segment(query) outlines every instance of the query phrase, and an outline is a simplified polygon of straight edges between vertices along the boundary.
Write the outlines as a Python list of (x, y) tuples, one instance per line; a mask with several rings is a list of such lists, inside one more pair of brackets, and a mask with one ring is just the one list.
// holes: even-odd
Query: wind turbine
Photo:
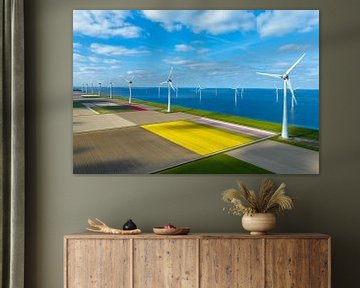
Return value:
[(109, 96), (111, 100), (112, 98), (112, 92), (113, 84), (111, 80), (109, 80)]
[(162, 85), (167, 84), (168, 88), (168, 103), (167, 112), (171, 112), (171, 88), (174, 92), (175, 90), (175, 89), (173, 85), (171, 77), (172, 75), (173, 67), (171, 67), (169, 74), (166, 81), (161, 82), (160, 85)]
[(175, 94), (176, 92), (175, 97), (178, 98), (178, 93), (179, 87), (175, 86)]
[(237, 87), (233, 88), (230, 89), (234, 90), (234, 98), (235, 106), (237, 106), (238, 91), (239, 87), (238, 85)]
[(86, 94), (88, 94), (88, 86), (89, 86), (87, 82), (86, 84)]
[(99, 82), (98, 84), (99, 86), (98, 91), (98, 95), (100, 98), (101, 94), (101, 82)]
[(92, 93), (90, 94), (94, 95), (94, 83), (93, 82), (91, 83), (92, 87)]
[(282, 128), (281, 137), (285, 139), (288, 139), (288, 130), (287, 109), (287, 99), (286, 95), (287, 93), (287, 89), (288, 87), (290, 91), (293, 98), (295, 98), (291, 83), (289, 77), (289, 75), (305, 56), (305, 52), (285, 73), (281, 75), (279, 74), (272, 74), (268, 73), (256, 72), (258, 74), (266, 76), (278, 78), (283, 80), (283, 97), (283, 111)]
[(132, 102), (132, 85), (134, 77), (133, 75), (130, 79), (129, 79), (124, 78), (124, 80), (128, 83), (129, 91), (129, 104), (133, 103)]
[(196, 94), (199, 93), (199, 99), (201, 103), (202, 100), (202, 90), (204, 89), (206, 88), (204, 88), (199, 84), (197, 89), (196, 90)]
[(293, 89), (293, 93), (294, 91), (291, 104), (291, 109), (294, 109), (294, 106), (298, 104), (297, 100), (295, 96), (295, 92), (300, 88), (296, 87), (297, 88)]
[(82, 88), (81, 92), (84, 93), (85, 89), (84, 87), (84, 83), (82, 83)]
[(276, 97), (276, 103), (278, 103), (279, 97), (279, 93), (278, 92), (279, 88), (274, 84), (275, 91)]
[(160, 92), (161, 88), (159, 84), (158, 89), (158, 98), (160, 98), (160, 96), (161, 90)]

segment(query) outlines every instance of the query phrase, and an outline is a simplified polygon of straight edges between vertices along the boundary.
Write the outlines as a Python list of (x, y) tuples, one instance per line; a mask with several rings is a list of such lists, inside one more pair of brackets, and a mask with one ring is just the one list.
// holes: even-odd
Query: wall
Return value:
[(235, 180), (241, 178), (251, 185), (257, 184), (261, 176), (72, 176), (72, 108), (71, 103), (72, 59), (72, 9), (104, 9), (169, 8), (188, 9), (204, 8), (253, 9), (300, 8), (321, 10), (321, 176), (273, 176), (277, 182), (284, 181), (288, 184), (288, 192), (299, 197), (295, 211), (280, 219), (278, 232), (323, 232), (333, 235), (333, 287), (357, 287), (360, 253), (359, 204), (360, 200), (359, 177), (360, 152), (359, 119), (360, 96), (358, 90), (360, 38), (360, 24), (357, 13), (358, 1), (348, 0), (346, 5), (334, 0), (310, 1), (242, 1), (236, 4), (234, 0), (210, 1), (114, 0), (110, 1), (80, 0), (26, 0), (26, 42), (27, 128), (26, 137), (27, 169), (26, 286), (37, 288), (62, 288), (63, 234), (83, 231), (88, 216), (98, 217), (115, 226), (120, 226), (128, 218), (134, 219), (139, 226), (147, 232), (153, 226), (168, 222), (180, 225), (190, 225), (194, 231), (229, 232), (241, 231), (239, 218), (229, 215), (222, 211), (223, 204), (220, 199), (220, 192), (235, 185)]

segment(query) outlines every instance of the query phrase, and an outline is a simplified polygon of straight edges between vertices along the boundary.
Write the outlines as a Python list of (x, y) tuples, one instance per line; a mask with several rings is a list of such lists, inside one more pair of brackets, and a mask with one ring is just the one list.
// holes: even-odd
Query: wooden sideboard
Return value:
[(322, 234), (276, 234), (261, 236), (252, 236), (245, 234), (192, 234), (184, 236), (160, 236), (153, 234), (144, 234), (133, 236), (121, 236), (90, 234), (65, 235), (64, 242), (64, 288), (71, 288), (171, 288), (175, 287), (188, 288), (288, 288), (323, 288), (331, 286), (330, 237)]

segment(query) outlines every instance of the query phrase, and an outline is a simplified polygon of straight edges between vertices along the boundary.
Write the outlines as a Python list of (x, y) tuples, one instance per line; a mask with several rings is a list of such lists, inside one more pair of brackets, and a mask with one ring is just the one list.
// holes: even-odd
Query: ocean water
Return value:
[[(278, 89), (279, 99), (278, 104), (276, 101), (276, 93), (275, 89), (266, 89), (244, 88), (241, 98), (241, 89), (238, 90), (238, 96), (236, 97), (233, 89), (225, 88), (211, 88), (203, 89), (201, 95), (201, 99), (195, 88), (179, 88), (177, 95), (172, 90), (171, 99), (172, 105), (215, 112), (260, 120), (269, 121), (278, 123), (282, 123), (283, 105), (283, 91)], [(288, 91), (288, 121), (290, 125), (315, 129), (319, 129), (319, 90), (303, 89), (296, 89), (295, 94), (298, 103), (292, 110), (290, 91)], [(132, 87), (132, 98), (137, 99), (160, 103), (167, 103), (167, 87), (162, 87), (159, 94), (158, 87), (144, 87), (140, 88)], [(113, 87), (113, 97), (119, 96), (128, 97), (130, 90), (126, 87)], [(102, 93), (108, 94), (110, 89), (103, 87)], [(98, 90), (95, 87), (95, 94)], [(74, 89), (79, 89), (79, 87), (74, 87)]]

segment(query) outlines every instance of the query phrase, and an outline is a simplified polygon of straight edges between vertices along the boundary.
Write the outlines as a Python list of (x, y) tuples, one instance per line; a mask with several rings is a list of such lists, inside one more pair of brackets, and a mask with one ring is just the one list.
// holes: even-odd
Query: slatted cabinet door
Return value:
[(97, 240), (93, 239), (68, 239), (66, 253), (67, 265), (65, 282), (65, 287), (70, 288), (127, 288), (131, 287), (131, 251), (130, 240), (123, 240), (119, 239), (113, 240), (101, 239)]
[(287, 234), (251, 236), (247, 234), (194, 234), (179, 236), (161, 236), (146, 233), (132, 236), (88, 234), (66, 235), (65, 239), (64, 288), (71, 288), (290, 288), (331, 288), (331, 256), (330, 237), (322, 234)]
[(261, 239), (202, 239), (200, 246), (200, 287), (207, 288), (259, 288), (263, 287), (264, 283), (263, 243)]
[(326, 239), (311, 239), (310, 242), (310, 288), (326, 288), (330, 287), (331, 280), (330, 277), (331, 266), (330, 255), (330, 240)]
[(309, 251), (309, 240), (305, 239), (266, 239), (266, 288), (300, 288), (309, 287), (309, 266), (310, 262)]
[(134, 288), (197, 288), (198, 271), (197, 267), (198, 259), (197, 251), (198, 243), (198, 239), (171, 239), (171, 235), (168, 239), (144, 239), (134, 240)]

